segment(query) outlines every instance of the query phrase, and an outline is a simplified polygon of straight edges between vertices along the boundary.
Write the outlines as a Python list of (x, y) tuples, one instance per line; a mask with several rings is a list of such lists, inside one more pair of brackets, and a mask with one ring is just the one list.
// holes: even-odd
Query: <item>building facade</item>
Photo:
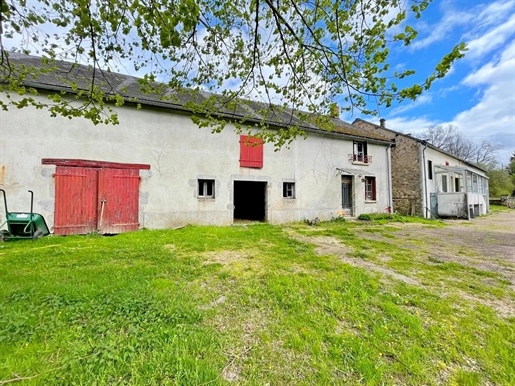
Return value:
[(352, 123), (361, 130), (363, 135), (376, 135), (386, 140), (395, 141), (395, 146), (392, 150), (392, 197), (394, 210), (402, 214), (423, 216), (427, 218), (434, 217), (450, 217), (469, 218), (487, 213), (489, 207), (488, 178), (484, 170), (470, 163), (460, 159), (424, 141), (407, 134), (402, 133), (386, 128), (383, 121), (378, 125), (359, 119)]
[[(119, 125), (93, 125), (88, 119), (51, 117), (48, 112), (30, 107), (0, 112), (0, 187), (7, 192), (10, 211), (29, 211), (28, 189), (35, 193), (34, 211), (43, 215), (55, 234), (65, 234), (99, 232), (116, 233), (143, 228), (172, 228), (190, 223), (226, 225), (241, 221), (264, 221), (276, 224), (318, 218), (323, 221), (342, 214), (354, 216), (364, 213), (382, 212), (391, 208), (390, 153), (391, 142), (372, 135), (358, 135), (351, 125), (335, 119), (335, 129), (329, 132), (309, 126), (306, 138), (299, 138), (277, 152), (273, 146), (249, 135), (240, 135), (231, 123), (220, 133), (215, 134), (194, 124), (187, 113), (174, 107), (143, 102), (141, 110), (129, 103), (116, 109)], [(34, 83), (43, 90), (48, 85)]]

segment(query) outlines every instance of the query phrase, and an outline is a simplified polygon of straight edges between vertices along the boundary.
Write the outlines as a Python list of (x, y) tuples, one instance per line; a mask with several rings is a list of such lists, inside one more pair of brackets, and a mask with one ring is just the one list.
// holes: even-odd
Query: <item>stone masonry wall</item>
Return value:
[(422, 216), (424, 212), (421, 187), (422, 175), (421, 177), (419, 154), (417, 141), (404, 135), (399, 135), (379, 126), (361, 120), (357, 120), (352, 124), (362, 129), (364, 134), (370, 134), (379, 135), (387, 140), (395, 140), (396, 145), (392, 150), (392, 188), (393, 210), (404, 215), (415, 215)]

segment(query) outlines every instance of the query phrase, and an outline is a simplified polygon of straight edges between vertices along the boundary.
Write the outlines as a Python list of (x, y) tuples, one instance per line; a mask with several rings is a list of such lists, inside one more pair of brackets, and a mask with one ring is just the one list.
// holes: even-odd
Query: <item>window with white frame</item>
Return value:
[(198, 197), (201, 198), (214, 198), (215, 196), (215, 180), (207, 179), (199, 179), (198, 182)]
[(295, 197), (295, 183), (293, 182), (283, 182), (283, 198), (294, 199)]
[(447, 179), (447, 175), (443, 175), (441, 176), (442, 186), (441, 185), (442, 192), (447, 192), (448, 190)]
[(368, 164), (371, 163), (372, 158), (368, 154), (368, 149), (367, 142), (359, 141), (354, 141), (353, 144), (353, 153), (354, 154), (350, 155), (350, 160), (353, 162)]
[(376, 181), (375, 177), (367, 176), (365, 176), (365, 200), (368, 201), (375, 201), (376, 199)]

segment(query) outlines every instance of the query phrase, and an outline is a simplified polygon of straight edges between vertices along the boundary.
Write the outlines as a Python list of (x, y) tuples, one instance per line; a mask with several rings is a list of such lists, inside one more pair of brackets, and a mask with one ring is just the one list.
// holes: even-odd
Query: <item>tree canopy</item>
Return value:
[(503, 148), (503, 144), (493, 143), (486, 139), (482, 140), (481, 142), (477, 143), (464, 135), (457, 126), (451, 125), (438, 125), (427, 128), (420, 136), (425, 139), (433, 145), (466, 161), (479, 165), (496, 164), (497, 162), (498, 151)]
[[(312, 116), (327, 114), (337, 99), (347, 111), (355, 109), (370, 115), (380, 105), (389, 106), (395, 101), (414, 99), (450, 70), (452, 64), (464, 55), (465, 45), (461, 42), (440, 59), (432, 72), (423, 75), (423, 82), (409, 81), (414, 71), (408, 68), (398, 72), (390, 66), (390, 53), (409, 45), (417, 36), (417, 31), (407, 23), (410, 17), (419, 18), (432, 0), (233, 0), (3, 0), (1, 4), (1, 53), (0, 66), (2, 77), (0, 88), (7, 96), (1, 108), (22, 107), (31, 104), (39, 108), (53, 108), (52, 112), (70, 117), (81, 116), (91, 119), (95, 123), (117, 123), (117, 118), (110, 107), (128, 101), (122, 90), (106, 90), (98, 85), (105, 81), (101, 74), (106, 71), (145, 74), (140, 84), (147, 92), (160, 93), (166, 98), (173, 98), (174, 93), (207, 91), (217, 94), (189, 106), (198, 125), (214, 125), (216, 130), (223, 128), (224, 122), (216, 113), (222, 108), (230, 109), (254, 99), (263, 103), (263, 116), (273, 109), (301, 110)], [(38, 92), (23, 85), (27, 76), (37, 76), (31, 68), (14, 68), (10, 62), (8, 48), (42, 56), (50, 72), (54, 60), (62, 59), (91, 66), (94, 76), (86, 90), (70, 84), (81, 105), (56, 93), (45, 104), (32, 97)], [(295, 130), (279, 134), (283, 140), (295, 135)], [(263, 130), (265, 139), (278, 140), (269, 131)]]

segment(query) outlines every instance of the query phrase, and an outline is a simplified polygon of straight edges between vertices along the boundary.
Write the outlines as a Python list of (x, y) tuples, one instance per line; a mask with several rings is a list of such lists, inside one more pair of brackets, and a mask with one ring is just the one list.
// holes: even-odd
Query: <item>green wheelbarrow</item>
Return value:
[[(30, 212), (8, 212), (6, 193), (2, 188), (0, 190), (3, 194), (6, 215), (6, 219), (0, 226), (0, 240), (19, 239), (36, 239), (42, 236), (47, 235), (50, 233), (47, 225), (43, 216), (33, 212), (33, 202), (34, 194), (32, 190), (27, 191), (31, 194), (31, 201)], [(6, 225), (7, 225), (7, 229), (1, 229)]]

